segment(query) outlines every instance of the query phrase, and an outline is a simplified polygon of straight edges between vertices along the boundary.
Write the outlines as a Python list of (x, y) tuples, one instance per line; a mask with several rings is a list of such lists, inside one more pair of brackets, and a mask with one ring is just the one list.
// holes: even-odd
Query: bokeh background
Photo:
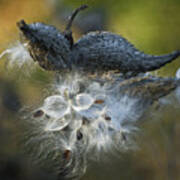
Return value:
[[(0, 52), (11, 46), (19, 39), (18, 30), (16, 26), (17, 21), (24, 19), (29, 23), (38, 21), (54, 25), (63, 31), (66, 24), (68, 15), (81, 4), (89, 4), (89, 9), (81, 13), (76, 19), (73, 26), (74, 36), (76, 40), (83, 34), (93, 30), (105, 30), (120, 34), (125, 37), (139, 49), (147, 53), (154, 54), (164, 54), (180, 48), (180, 0), (153, 0), (149, 1), (143, 0), (0, 0)], [(147, 179), (152, 180), (180, 179), (180, 105), (172, 94), (170, 98), (171, 103), (163, 108), (157, 108), (156, 113), (152, 115), (149, 109), (148, 116), (140, 124), (141, 131), (136, 140), (140, 148), (135, 151), (122, 152), (115, 156), (108, 155), (100, 160), (96, 163), (90, 165), (86, 174), (82, 179), (85, 180), (108, 179), (117, 180), (121, 179), (126, 180), (142, 180)], [(32, 165), (26, 157), (22, 154), (17, 142), (16, 133), (21, 130), (16, 126), (18, 119), (18, 110), (25, 106), (36, 106), (41, 102), (42, 98), (49, 93), (48, 89), (53, 81), (53, 73), (44, 71), (38, 68), (28, 75), (27, 69), (21, 68), (7, 69), (7, 60), (5, 57), (0, 60), (0, 180), (20, 180), (37, 179), (50, 180), (56, 178), (49, 175), (39, 168)], [(180, 66), (180, 57), (178, 59), (153, 73), (160, 76), (174, 76), (176, 71)]]

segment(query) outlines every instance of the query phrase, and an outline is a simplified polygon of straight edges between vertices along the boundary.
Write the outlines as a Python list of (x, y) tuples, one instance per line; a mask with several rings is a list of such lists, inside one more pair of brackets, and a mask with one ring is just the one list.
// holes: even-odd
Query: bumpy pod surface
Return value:
[(66, 33), (60, 33), (55, 27), (47, 25), (40, 23), (35, 23), (27, 25), (24, 21), (19, 21), (18, 26), (23, 33), (23, 37), (28, 43), (28, 50), (35, 61), (38, 61), (40, 66), (47, 70), (54, 70), (59, 71), (71, 69), (73, 67), (89, 72), (94, 71), (100, 71), (104, 72), (111, 71), (118, 71), (124, 73), (130, 72), (137, 73), (150, 71), (158, 69), (162, 66), (174, 60), (180, 55), (180, 51), (175, 51), (171, 53), (166, 55), (158, 56), (148, 55), (138, 50), (130, 43), (124, 38), (119, 35), (114, 34), (109, 32), (96, 32), (90, 33), (82, 37), (77, 43), (73, 44), (73, 39), (69, 38)]
[(130, 43), (124, 38), (119, 35), (114, 34), (109, 32), (94, 32), (86, 35), (79, 40), (73, 47), (73, 57), (75, 57), (75, 61), (80, 67), (92, 70), (107, 71), (114, 70), (122, 72), (135, 72), (135, 73), (151, 71), (159, 68), (167, 63), (168, 63), (175, 59), (180, 55), (180, 51), (175, 51), (167, 55), (159, 56), (148, 55), (138, 50)]

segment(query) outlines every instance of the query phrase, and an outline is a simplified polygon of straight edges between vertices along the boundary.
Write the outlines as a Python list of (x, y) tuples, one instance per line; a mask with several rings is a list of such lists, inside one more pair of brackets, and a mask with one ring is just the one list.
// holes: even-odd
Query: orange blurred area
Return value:
[(16, 22), (22, 19), (24, 19), (30, 22), (40, 20), (38, 21), (43, 21), (48, 18), (51, 12), (51, 8), (49, 8), (44, 0), (6, 0), (8, 1), (3, 1), (3, 3), (0, 3), (0, 22), (1, 26), (0, 31), (0, 51), (2, 51), (7, 45), (7, 43), (12, 42), (12, 40), (17, 38), (17, 34), (18, 32), (16, 26)]

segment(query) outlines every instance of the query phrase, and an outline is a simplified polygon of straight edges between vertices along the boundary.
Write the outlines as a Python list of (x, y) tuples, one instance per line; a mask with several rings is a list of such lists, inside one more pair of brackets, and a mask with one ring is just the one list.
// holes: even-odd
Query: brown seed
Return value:
[(85, 125), (89, 123), (89, 120), (85, 117), (83, 115), (82, 120), (82, 124)]
[(103, 117), (106, 119), (104, 120), (111, 121), (111, 117), (107, 116)]
[(41, 117), (41, 116), (45, 113), (41, 110), (39, 110), (37, 111), (33, 114), (34, 119), (35, 118)]
[(50, 119), (50, 116), (46, 114), (47, 115), (45, 115), (47, 119)]
[(123, 140), (126, 141), (127, 138), (126, 137), (125, 133), (122, 132), (121, 135)]
[(94, 101), (94, 104), (103, 104), (104, 102), (104, 100), (100, 99), (98, 99)]
[(83, 135), (81, 131), (79, 129), (77, 132), (77, 140), (81, 140), (83, 137)]
[(63, 154), (63, 159), (68, 160), (69, 160), (71, 155), (71, 151), (68, 149), (66, 149)]

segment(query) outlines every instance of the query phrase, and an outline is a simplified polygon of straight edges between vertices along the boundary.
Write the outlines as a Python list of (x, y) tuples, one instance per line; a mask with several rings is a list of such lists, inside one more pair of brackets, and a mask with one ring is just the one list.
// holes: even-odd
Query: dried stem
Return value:
[(72, 24), (75, 18), (79, 12), (89, 7), (87, 5), (83, 5), (79, 7), (80, 8), (75, 9), (71, 16), (69, 17), (69, 21), (66, 27), (65, 31), (70, 31)]
[(85, 9), (89, 6), (85, 5), (80, 6), (79, 8), (75, 9), (71, 16), (69, 17), (69, 21), (64, 32), (64, 34), (65, 38), (69, 41), (71, 49), (72, 47), (74, 43), (74, 42), (71, 29), (72, 24), (75, 18), (80, 11)]

